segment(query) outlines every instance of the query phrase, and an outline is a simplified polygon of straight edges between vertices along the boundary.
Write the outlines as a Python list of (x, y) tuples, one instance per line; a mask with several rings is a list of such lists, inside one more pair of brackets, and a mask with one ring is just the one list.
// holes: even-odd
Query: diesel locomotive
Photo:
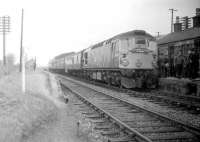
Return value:
[(128, 32), (117, 35), (111, 38), (91, 46), (79, 52), (75, 53), (73, 52), (65, 54), (60, 55), (56, 57), (51, 61), (49, 65), (49, 69), (54, 72), (61, 73), (65, 74), (65, 73), (73, 75), (91, 80), (95, 80), (109, 84), (127, 88), (156, 88), (158, 78), (156, 73), (157, 53), (157, 46), (155, 38), (151, 35), (143, 30), (134, 30)]

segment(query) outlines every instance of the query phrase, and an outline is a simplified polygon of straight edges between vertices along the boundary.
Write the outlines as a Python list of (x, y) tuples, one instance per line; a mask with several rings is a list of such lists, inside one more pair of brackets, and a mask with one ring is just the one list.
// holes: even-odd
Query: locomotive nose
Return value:
[(135, 67), (139, 67), (138, 68), (142, 66), (143, 63), (142, 62), (140, 59), (137, 59), (135, 65), (137, 66)]

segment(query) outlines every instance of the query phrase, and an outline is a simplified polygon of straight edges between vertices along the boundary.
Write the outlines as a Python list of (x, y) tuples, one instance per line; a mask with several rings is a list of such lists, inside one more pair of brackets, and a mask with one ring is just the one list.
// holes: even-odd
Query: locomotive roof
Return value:
[(143, 30), (134, 30), (132, 31), (131, 31), (123, 33), (120, 34), (115, 36), (114, 38), (121, 39), (135, 36), (145, 36), (153, 40), (155, 38), (148, 33)]
[(67, 52), (69, 53), (64, 53), (56, 56), (56, 57), (53, 58), (55, 59), (59, 59), (69, 55), (72, 55), (76, 52)]
[(110, 43), (113, 39), (122, 39), (130, 37), (139, 36), (145, 36), (151, 39), (151, 40), (155, 40), (155, 38), (148, 33), (143, 30), (135, 30), (131, 31), (119, 34), (107, 40), (105, 40), (96, 44), (91, 47), (93, 49), (97, 47), (102, 46), (106, 41), (106, 43)]
[(193, 39), (199, 37), (200, 37), (200, 28), (192, 28), (179, 32), (174, 32), (169, 34), (158, 40), (158, 44), (160, 45), (169, 43), (173, 42), (186, 40)]

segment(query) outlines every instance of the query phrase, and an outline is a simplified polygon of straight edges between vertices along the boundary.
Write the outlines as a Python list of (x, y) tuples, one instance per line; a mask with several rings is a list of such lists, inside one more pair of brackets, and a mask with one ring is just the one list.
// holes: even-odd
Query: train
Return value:
[(78, 52), (73, 52), (62, 54), (56, 57), (50, 61), (49, 66), (50, 71), (62, 74), (68, 74), (76, 76), (90, 80), (94, 80), (116, 86), (128, 88), (156, 88), (158, 81), (158, 75), (156, 70), (157, 64), (157, 46), (156, 39), (150, 34), (143, 30), (135, 30), (119, 34), (113, 37), (93, 45)]

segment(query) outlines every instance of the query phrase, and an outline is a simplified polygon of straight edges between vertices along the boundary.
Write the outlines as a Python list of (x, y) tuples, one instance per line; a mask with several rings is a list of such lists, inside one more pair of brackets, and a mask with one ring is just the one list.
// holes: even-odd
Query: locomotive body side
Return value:
[(118, 61), (117, 63), (114, 56), (115, 48), (116, 48), (114, 44), (115, 44), (114, 41), (110, 42), (104, 42), (99, 46), (97, 47), (93, 46), (89, 48), (83, 52), (83, 60), (85, 61), (83, 65), (83, 68), (86, 69), (97, 69), (101, 70), (106, 69), (117, 69), (118, 67)]

